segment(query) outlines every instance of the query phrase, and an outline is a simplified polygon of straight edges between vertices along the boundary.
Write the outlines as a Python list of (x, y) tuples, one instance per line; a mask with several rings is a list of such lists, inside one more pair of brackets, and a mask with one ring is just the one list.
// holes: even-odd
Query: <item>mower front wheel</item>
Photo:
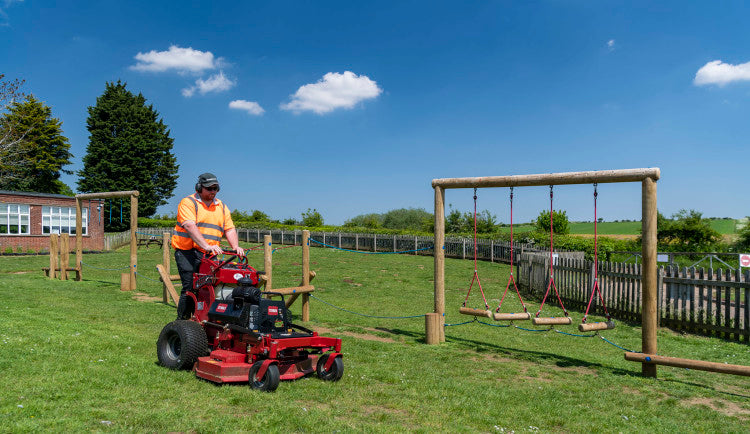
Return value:
[(253, 389), (262, 391), (271, 392), (277, 389), (280, 381), (280, 372), (278, 366), (274, 363), (270, 364), (267, 368), (265, 373), (262, 378), (257, 378), (257, 374), (263, 363), (263, 361), (258, 361), (253, 364), (249, 372), (249, 384)]
[(325, 354), (320, 357), (317, 363), (316, 370), (318, 377), (323, 380), (328, 381), (337, 381), (341, 379), (343, 375), (344, 369), (343, 361), (341, 357), (337, 356), (328, 371), (325, 370), (325, 365), (330, 355), (331, 354)]
[(198, 358), (206, 354), (208, 347), (207, 338), (203, 327), (195, 321), (185, 320), (176, 320), (166, 325), (161, 332), (157, 342), (157, 355), (160, 364), (170, 369), (178, 370), (187, 369), (191, 369)]

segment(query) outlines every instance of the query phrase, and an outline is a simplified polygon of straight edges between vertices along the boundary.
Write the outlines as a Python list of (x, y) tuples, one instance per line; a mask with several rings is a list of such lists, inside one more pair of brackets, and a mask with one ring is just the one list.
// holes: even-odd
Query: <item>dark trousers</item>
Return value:
[(202, 253), (196, 249), (185, 250), (175, 249), (175, 259), (182, 285), (182, 289), (181, 294), (191, 290), (193, 283), (193, 274), (198, 272), (199, 267), (202, 256)]
[(178, 303), (177, 314), (177, 319), (190, 319), (194, 310), (193, 299), (185, 294), (187, 291), (191, 291), (193, 287), (193, 274), (198, 272), (201, 259), (203, 254), (196, 249), (185, 250), (175, 249), (175, 258), (182, 285), (181, 295)]

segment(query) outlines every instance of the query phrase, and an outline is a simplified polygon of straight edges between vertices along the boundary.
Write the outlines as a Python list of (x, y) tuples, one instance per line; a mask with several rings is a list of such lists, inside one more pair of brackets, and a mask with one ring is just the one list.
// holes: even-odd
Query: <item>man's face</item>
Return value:
[(208, 202), (213, 201), (217, 193), (219, 185), (217, 184), (210, 186), (203, 186), (199, 194), (202, 200)]

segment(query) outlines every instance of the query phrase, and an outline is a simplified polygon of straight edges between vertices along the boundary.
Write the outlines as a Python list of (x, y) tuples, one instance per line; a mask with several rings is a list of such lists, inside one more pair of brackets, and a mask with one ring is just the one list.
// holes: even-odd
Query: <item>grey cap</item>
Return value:
[(206, 187), (219, 184), (217, 177), (214, 174), (210, 173), (202, 173), (198, 178), (198, 182), (201, 186)]

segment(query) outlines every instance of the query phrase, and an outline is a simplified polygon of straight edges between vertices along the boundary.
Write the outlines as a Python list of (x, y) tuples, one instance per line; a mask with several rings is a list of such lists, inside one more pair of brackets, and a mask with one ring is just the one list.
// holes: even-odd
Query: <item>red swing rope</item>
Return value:
[(550, 250), (549, 273), (549, 281), (547, 289), (536, 316), (538, 318), (541, 312), (551, 288), (554, 288), (556, 296), (565, 316), (568, 317), (568, 313), (564, 306), (555, 283), (553, 273), (553, 186), (550, 184)]
[(474, 188), (474, 197), (473, 195), (474, 203), (474, 271), (468, 292), (462, 305), (465, 308), (474, 283), (476, 281), (480, 290), (485, 305), (485, 309), (489, 310), (489, 306), (487, 303), (485, 295), (478, 275), (477, 266), (477, 188)]
[(510, 187), (510, 259), (510, 276), (505, 290), (497, 307), (496, 312), (500, 312), (504, 299), (512, 283), (525, 313), (527, 313), (527, 308), (521, 296), (515, 280), (513, 272), (514, 268), (514, 251), (513, 242), (514, 244), (513, 233), (513, 187)]
[(594, 242), (595, 240), (594, 249), (594, 280), (588, 304), (584, 315), (582, 321), (585, 325), (594, 296), (595, 291), (599, 295), (599, 299), (604, 310), (607, 320), (611, 320), (611, 317), (604, 302), (600, 287), (598, 281), (598, 270), (599, 266), (598, 261), (598, 243), (597, 220), (597, 199), (598, 195), (596, 182), (594, 185)]

